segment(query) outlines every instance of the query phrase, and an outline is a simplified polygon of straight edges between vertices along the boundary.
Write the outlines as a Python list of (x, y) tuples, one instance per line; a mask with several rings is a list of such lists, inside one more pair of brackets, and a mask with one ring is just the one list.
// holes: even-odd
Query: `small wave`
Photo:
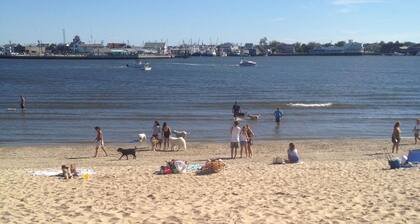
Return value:
[(333, 103), (320, 103), (318, 104), (314, 103), (310, 104), (302, 103), (291, 103), (287, 104), (287, 106), (296, 107), (329, 107), (333, 105)]
[(216, 66), (216, 64), (206, 64), (190, 63), (177, 63), (175, 62), (170, 64), (178, 65), (193, 66)]

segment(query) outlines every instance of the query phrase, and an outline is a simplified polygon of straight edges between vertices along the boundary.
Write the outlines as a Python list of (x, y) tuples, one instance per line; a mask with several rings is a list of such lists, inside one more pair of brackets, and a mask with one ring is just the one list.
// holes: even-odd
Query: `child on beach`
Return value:
[(159, 136), (161, 132), (160, 125), (158, 121), (154, 121), (153, 127), (152, 130), (152, 135), (150, 139), (150, 141), (152, 145), (152, 150), (155, 151), (157, 150), (155, 149), (160, 149), (160, 142), (161, 140)]
[(420, 140), (420, 119), (416, 119), (416, 124), (413, 129), (414, 136), (415, 142), (416, 145), (417, 143), (417, 141)]
[(286, 162), (291, 163), (298, 163), (300, 160), (298, 152), (294, 144), (295, 143), (290, 143), (289, 146), (288, 151), (287, 149), (288, 161)]
[(252, 158), (252, 154), (253, 155), (251, 146), (253, 145), (253, 139), (255, 136), (254, 132), (252, 131), (251, 126), (247, 124), (246, 127), (247, 134), (248, 138), (248, 146), (247, 144), (248, 154), (249, 158)]
[(101, 147), (105, 154), (105, 156), (108, 156), (107, 152), (105, 150), (104, 146), (104, 142), (103, 133), (100, 127), (95, 127), (96, 132), (96, 136), (95, 140), (96, 142), (95, 155), (94, 157), (96, 158), (98, 154), (98, 149)]
[(237, 125), (239, 125), (239, 122), (238, 121), (234, 121), (234, 123), (230, 130), (231, 137), (230, 141), (231, 155), (231, 159), (235, 159), (237, 154), (237, 149), (239, 148), (240, 136), (241, 128)]
[(163, 125), (162, 129), (163, 137), (163, 145), (164, 143), (163, 149), (165, 150), (167, 147), (169, 150), (169, 139), (171, 134), (171, 130), (169, 126), (168, 126), (166, 122), (164, 122)]
[(392, 149), (392, 153), (394, 153), (394, 149), (396, 153), (398, 153), (400, 141), (401, 141), (401, 135), (400, 122), (396, 122), (394, 126), (394, 127), (391, 140), (392, 140), (393, 145)]
[(248, 155), (248, 135), (246, 126), (243, 126), (241, 131), (240, 134), (240, 158), (242, 158), (243, 151), (245, 151), (245, 156), (247, 159)]

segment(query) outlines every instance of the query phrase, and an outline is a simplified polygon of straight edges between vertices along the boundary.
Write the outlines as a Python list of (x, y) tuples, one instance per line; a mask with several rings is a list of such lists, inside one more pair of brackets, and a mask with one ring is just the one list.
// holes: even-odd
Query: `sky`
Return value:
[(79, 35), (84, 42), (128, 42), (135, 45), (141, 45), (147, 41), (166, 41), (170, 44), (179, 44), (183, 42), (202, 42), (215, 44), (225, 42), (244, 43), (248, 42), (257, 43), (261, 37), (288, 43), (315, 41), (325, 43), (351, 39), (362, 43), (382, 41), (407, 41), (420, 42), (420, 0), (253, 0), (107, 0), (0, 0), (0, 45), (10, 42), (27, 44), (39, 42), (46, 43), (63, 43), (62, 29), (65, 29), (66, 41), (70, 42), (74, 35)]

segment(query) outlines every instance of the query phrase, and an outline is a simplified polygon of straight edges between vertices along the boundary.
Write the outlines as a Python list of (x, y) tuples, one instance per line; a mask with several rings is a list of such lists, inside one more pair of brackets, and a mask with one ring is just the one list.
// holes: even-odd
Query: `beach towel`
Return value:
[(42, 170), (40, 171), (34, 171), (32, 172), (32, 176), (57, 176), (63, 173), (62, 172), (61, 170)]
[(76, 171), (79, 176), (86, 174), (93, 175), (91, 174), (96, 174), (96, 173), (93, 169), (87, 168), (85, 169), (79, 169)]
[[(62, 175), (62, 171), (60, 170), (42, 170), (38, 171), (34, 171), (32, 172), (32, 176), (57, 176)], [(77, 175), (80, 176), (85, 174), (89, 174), (89, 175), (97, 173), (92, 169), (87, 168), (89, 169), (77, 169)]]
[(187, 172), (193, 172), (201, 169), (202, 167), (202, 165), (197, 163), (192, 163), (194, 164), (188, 164), (187, 168)]

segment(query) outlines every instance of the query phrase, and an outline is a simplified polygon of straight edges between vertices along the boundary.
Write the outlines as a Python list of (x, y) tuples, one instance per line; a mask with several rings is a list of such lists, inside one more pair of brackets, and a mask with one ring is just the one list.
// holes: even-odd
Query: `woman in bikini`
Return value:
[(248, 146), (247, 144), (248, 154), (249, 158), (252, 158), (252, 150), (251, 146), (253, 145), (253, 139), (255, 136), (255, 135), (250, 126), (248, 124), (245, 126), (246, 128), (248, 139)]
[(246, 126), (243, 126), (240, 133), (240, 158), (242, 158), (243, 151), (245, 151), (245, 157), (248, 158), (248, 135)]
[(163, 144), (164, 144), (163, 148), (164, 150), (169, 149), (169, 139), (171, 135), (171, 130), (169, 126), (168, 126), (166, 122), (164, 122), (163, 125), (162, 129), (163, 137), (164, 137), (163, 140)]
[(392, 141), (393, 145), (392, 149), (392, 153), (394, 153), (394, 149), (396, 153), (398, 153), (400, 141), (401, 141), (401, 135), (400, 122), (396, 122), (394, 126), (393, 132), (392, 135)]

